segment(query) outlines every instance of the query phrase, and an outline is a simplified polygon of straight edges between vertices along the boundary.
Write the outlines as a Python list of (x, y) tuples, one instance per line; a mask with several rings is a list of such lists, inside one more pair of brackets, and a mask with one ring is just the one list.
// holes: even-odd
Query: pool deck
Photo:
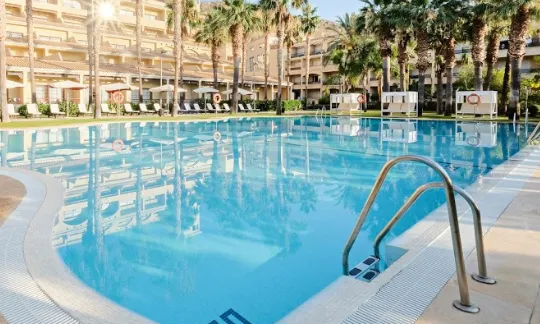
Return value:
[[(462, 312), (456, 311), (451, 304), (456, 297), (457, 283), (455, 275), (445, 286), (426, 310), (416, 323), (422, 324), (435, 323), (481, 323), (500, 324), (507, 323), (540, 324), (540, 248), (540, 182), (540, 167), (536, 171), (489, 232), (485, 235), (484, 240), (489, 274), (497, 280), (497, 285), (487, 286), (470, 280), (471, 299), (481, 310), (478, 314), (473, 315)], [(476, 253), (472, 253), (466, 260), (468, 269), (474, 269), (477, 265)]]

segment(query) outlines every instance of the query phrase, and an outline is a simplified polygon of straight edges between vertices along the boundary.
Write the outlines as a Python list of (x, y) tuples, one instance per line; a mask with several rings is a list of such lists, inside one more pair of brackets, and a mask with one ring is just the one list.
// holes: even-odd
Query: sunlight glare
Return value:
[(109, 18), (113, 16), (115, 11), (114, 7), (111, 3), (107, 2), (102, 2), (99, 7), (99, 13), (101, 17), (105, 18)]

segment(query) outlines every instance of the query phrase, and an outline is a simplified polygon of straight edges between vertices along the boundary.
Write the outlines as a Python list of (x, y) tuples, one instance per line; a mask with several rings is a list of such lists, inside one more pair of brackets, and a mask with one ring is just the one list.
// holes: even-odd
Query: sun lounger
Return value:
[(146, 104), (142, 103), (138, 105), (140, 106), (139, 107), (140, 113), (149, 114), (155, 113), (157, 112), (148, 110)]
[(109, 105), (105, 103), (102, 103), (101, 106), (101, 113), (107, 115), (111, 114), (112, 113), (109, 108)]
[(39, 112), (37, 104), (33, 104), (33, 103), (27, 105), (27, 114), (32, 117), (40, 117), (43, 115)]
[(244, 104), (238, 104), (239, 111), (242, 112), (249, 112), (249, 110), (245, 109), (243, 105)]
[(133, 110), (133, 109), (130, 103), (125, 103), (124, 106), (124, 114), (128, 114), (132, 115), (138, 113), (140, 112), (138, 112)]
[(198, 112), (194, 109), (192, 109), (189, 103), (184, 103), (184, 109), (185, 107), (184, 111), (188, 113), (196, 113)]
[(207, 103), (206, 105), (207, 109), (209, 112), (213, 112), (213, 113), (217, 112), (217, 109), (216, 111), (211, 103)]
[(92, 113), (92, 112), (88, 110), (86, 104), (78, 104), (78, 110), (77, 115), (91, 115)]
[(65, 113), (60, 111), (59, 106), (58, 104), (50, 104), (50, 114), (56, 118), (58, 116), (65, 116)]
[(200, 113), (204, 113), (206, 111), (202, 109), (201, 109), (198, 103), (194, 103), (193, 106), (195, 110), (196, 111)]
[(215, 110), (219, 113), (224, 113), (225, 111), (226, 110), (222, 110), (219, 104), (214, 104)]
[(153, 106), (154, 111), (159, 114), (160, 112), (165, 113), (167, 113), (167, 111), (163, 109), (159, 103), (154, 103)]
[(223, 106), (223, 108), (225, 112), (229, 112), (230, 114), (231, 110), (228, 104), (226, 103), (224, 103)]
[(258, 112), (261, 110), (252, 108), (251, 104), (247, 103), (249, 104), (246, 104), (248, 111), (253, 112)]
[(16, 110), (15, 109), (14, 104), (8, 104), (8, 113), (10, 117), (14, 117), (19, 116), (19, 113), (14, 111)]

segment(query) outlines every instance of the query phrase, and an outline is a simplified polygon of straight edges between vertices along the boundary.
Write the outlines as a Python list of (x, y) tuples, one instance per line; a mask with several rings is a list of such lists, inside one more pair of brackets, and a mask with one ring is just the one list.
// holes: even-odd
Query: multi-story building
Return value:
[[(88, 90), (66, 92), (48, 86), (53, 82), (67, 80), (83, 83), (89, 83), (87, 37), (87, 16), (88, 0), (34, 0), (33, 4), (35, 51), (35, 72), (37, 97), (38, 101), (57, 101), (69, 96), (70, 100), (88, 102)], [(136, 29), (135, 2), (126, 0), (109, 0), (111, 11), (102, 19), (101, 30), (100, 71), (102, 84), (121, 82), (138, 84), (136, 48)], [(167, 25), (167, 8), (164, 0), (143, 0), (142, 38), (143, 60), (143, 100), (154, 100), (160, 94), (151, 94), (148, 89), (164, 84), (170, 84), (174, 82), (173, 38)], [(26, 85), (21, 89), (10, 89), (7, 96), (10, 101), (18, 103), (28, 103), (31, 99), (29, 78), (26, 14), (25, 1), (17, 0), (6, 0), (7, 28), (7, 63), (8, 79)], [(213, 80), (212, 65), (209, 48), (203, 45), (194, 43), (189, 37), (185, 42), (183, 61), (185, 70), (183, 75), (184, 87), (188, 91), (182, 95), (188, 100), (200, 97), (192, 91), (199, 86), (212, 86)], [(233, 77), (233, 65), (227, 53), (231, 51), (225, 47), (221, 51), (218, 76), (220, 90), (226, 90), (232, 87)], [(246, 75), (245, 84), (260, 97), (265, 92), (263, 80), (260, 76)], [(275, 78), (271, 78), (267, 91), (272, 99), (280, 88), (286, 94), (286, 83), (279, 87)], [(133, 101), (138, 101), (138, 91), (127, 92), (124, 97)], [(102, 92), (103, 101), (108, 99), (107, 92)]]

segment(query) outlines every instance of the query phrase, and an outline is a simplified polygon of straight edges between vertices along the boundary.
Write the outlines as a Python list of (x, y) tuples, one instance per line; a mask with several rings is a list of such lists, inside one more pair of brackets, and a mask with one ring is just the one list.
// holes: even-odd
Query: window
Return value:
[(36, 88), (36, 99), (38, 103), (47, 101), (46, 100), (46, 86), (41, 85), (37, 85)]
[(133, 16), (135, 15), (133, 11), (126, 10), (124, 9), (120, 9), (119, 14), (119, 15), (126, 16)]
[[(139, 90), (132, 90), (131, 93), (131, 102), (135, 103), (139, 103)], [(150, 89), (143, 89), (143, 102), (148, 102), (151, 98), (151, 94), (149, 90)]]
[(22, 33), (14, 32), (7, 32), (7, 37), (14, 38), (23, 38), (23, 34)]
[(77, 40), (77, 43), (83, 44), (87, 45), (88, 44), (87, 40)]
[(45, 36), (38, 36), (38, 40), (48, 41), (55, 42), (60, 42), (63, 40), (59, 37)]
[(145, 19), (150, 20), (157, 20), (157, 16), (152, 14), (145, 14), (144, 17)]
[(55, 103), (62, 100), (63, 99), (62, 94), (63, 93), (62, 89), (54, 88), (49, 88), (49, 103)]
[(64, 7), (77, 9), (81, 9), (81, 5), (78, 1), (72, 0), (64, 0)]

